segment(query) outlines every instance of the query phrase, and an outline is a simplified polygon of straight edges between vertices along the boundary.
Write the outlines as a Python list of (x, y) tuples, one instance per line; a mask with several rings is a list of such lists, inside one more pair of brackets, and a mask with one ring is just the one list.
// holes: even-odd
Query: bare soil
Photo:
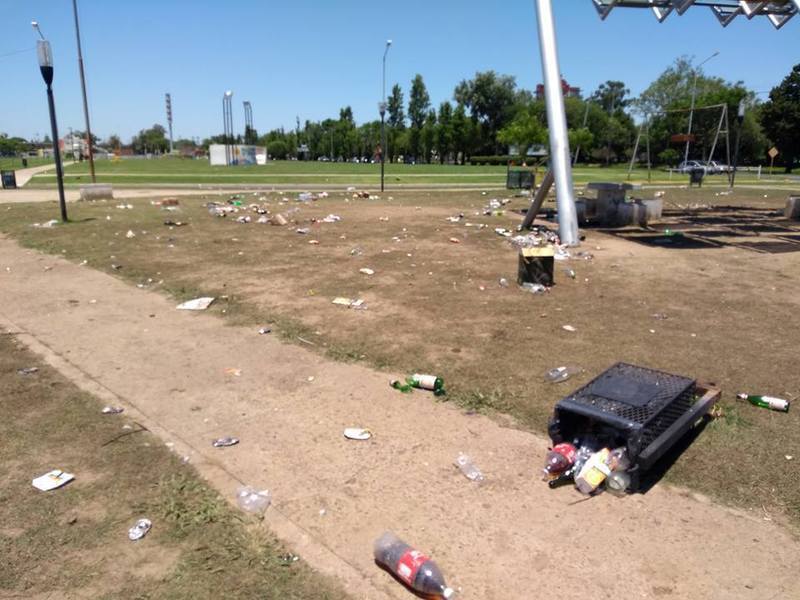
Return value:
[[(283, 228), (210, 217), (199, 199), (183, 200), (180, 214), (166, 213), (139, 200), (131, 211), (104, 204), (78, 207), (74, 224), (42, 231), (29, 226), (46, 215), (42, 207), (16, 206), (0, 215), (0, 227), (28, 244), (182, 299), (207, 292), (221, 299), (206, 315), (176, 315), (173, 303), (61, 260), (23, 253), (4, 242), (3, 312), (120, 394), (135, 401), (145, 414), (181, 436), (187, 447), (204, 453), (210, 436), (235, 434), (248, 441), (223, 457), (229, 468), (277, 488), (277, 510), (358, 569), (373, 586), (395, 593), (369, 560), (369, 545), (383, 528), (393, 528), (434, 554), (469, 598), (526, 597), (546, 579), (549, 590), (570, 598), (589, 583), (609, 596), (740, 598), (789, 597), (797, 591), (786, 560), (798, 543), (779, 523), (798, 515), (797, 456), (797, 413), (777, 414), (734, 403), (733, 393), (744, 390), (792, 396), (800, 383), (790, 361), (797, 342), (797, 252), (764, 253), (738, 245), (736, 234), (731, 244), (699, 247), (630, 241), (612, 233), (589, 230), (583, 248), (595, 257), (557, 264), (557, 285), (546, 295), (534, 296), (515, 289), (516, 253), (492, 229), (517, 224), (519, 215), (474, 216), (491, 196), (456, 194), (403, 193), (378, 200), (357, 200), (340, 195), (299, 207), (295, 224)], [(582, 501), (571, 490), (549, 491), (535, 477), (546, 443), (523, 429), (542, 429), (556, 399), (619, 359), (715, 382), (724, 389), (723, 416), (711, 422), (668, 471), (667, 479), (747, 509), (749, 516), (730, 512), (660, 484), (643, 496)], [(669, 190), (668, 199), (680, 206), (724, 204), (751, 207), (760, 226), (786, 198), (753, 191), (719, 200), (709, 191)], [(426, 395), (401, 396), (386, 386), (388, 378), (416, 370), (441, 373), (448, 385), (451, 404), (436, 404)], [(586, 564), (609, 553), (629, 571), (589, 567), (584, 576), (553, 583), (530, 566), (557, 571), (559, 564)], [(489, 485), (475, 489), (450, 464), (458, 450), (470, 451), (489, 476)], [(542, 382), (543, 371), (558, 364), (580, 364), (585, 374), (559, 387)], [(377, 433), (370, 443), (352, 446), (340, 437), (343, 426), (367, 425)], [(334, 296), (362, 297), (369, 308), (360, 312), (330, 304)], [(295, 348), (256, 334), (254, 325), (271, 323), (276, 334), (303, 347)], [(514, 415), (513, 427), (474, 414), (475, 410)], [(273, 213), (294, 206), (269, 195)], [(170, 229), (161, 224), (165, 218), (187, 221), (189, 226)], [(310, 222), (329, 213), (342, 215), (339, 223)], [(444, 219), (462, 210), (467, 217), (456, 225)], [(678, 228), (685, 215), (673, 215), (663, 224)], [(225, 376), (226, 367), (242, 368), (242, 377)], [(222, 328), (215, 316), (224, 316), (237, 327)], [(578, 272), (575, 280), (563, 276), (565, 265)], [(527, 202), (519, 198), (506, 208), (523, 208)], [(375, 276), (359, 274), (361, 266), (375, 269)], [(513, 283), (508, 289), (496, 283), (501, 276)], [(481, 231), (463, 222), (490, 224)], [(326, 357), (364, 364), (338, 364)]]

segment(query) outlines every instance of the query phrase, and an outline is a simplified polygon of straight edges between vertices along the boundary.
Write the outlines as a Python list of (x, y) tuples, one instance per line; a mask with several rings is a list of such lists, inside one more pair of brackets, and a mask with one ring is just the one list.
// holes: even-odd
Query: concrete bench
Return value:
[(109, 200), (113, 199), (113, 192), (111, 184), (89, 184), (80, 186), (80, 201), (86, 201)]

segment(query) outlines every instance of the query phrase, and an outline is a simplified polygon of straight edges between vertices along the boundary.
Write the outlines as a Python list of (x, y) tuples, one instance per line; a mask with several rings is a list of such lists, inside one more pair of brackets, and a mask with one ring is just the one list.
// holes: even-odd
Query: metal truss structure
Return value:
[(724, 28), (737, 17), (741, 15), (749, 20), (759, 16), (766, 17), (775, 28), (779, 29), (794, 16), (800, 13), (800, 0), (619, 0), (591, 0), (602, 20), (606, 18), (614, 8), (649, 8), (661, 23), (673, 12), (682, 15), (692, 6), (709, 7)]

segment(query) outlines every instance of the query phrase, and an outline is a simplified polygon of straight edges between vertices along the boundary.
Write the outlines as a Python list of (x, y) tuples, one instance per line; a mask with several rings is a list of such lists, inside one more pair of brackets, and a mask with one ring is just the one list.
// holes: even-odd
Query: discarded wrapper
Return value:
[(20, 375), (29, 375), (38, 372), (38, 368), (36, 367), (24, 367), (26, 368), (21, 368), (17, 369), (17, 373)]
[(56, 469), (32, 480), (32, 485), (36, 488), (42, 491), (49, 491), (60, 487), (73, 480), (75, 475)]
[(562, 329), (569, 332), (573, 332), (577, 331), (576, 328), (570, 325), (566, 325), (562, 326)]
[(239, 507), (248, 512), (255, 513), (261, 513), (265, 512), (271, 502), (271, 493), (267, 490), (258, 491), (248, 485), (237, 489), (237, 503)]
[(235, 437), (223, 437), (215, 440), (211, 443), (215, 447), (228, 447), (233, 446), (239, 443), (239, 439)]
[(120, 407), (106, 406), (100, 411), (104, 414), (118, 414), (123, 412), (124, 408)]
[(128, 532), (128, 536), (131, 541), (136, 541), (142, 539), (150, 530), (152, 526), (151, 520), (144, 518), (138, 520), (134, 526), (130, 528)]
[(366, 268), (363, 268), (359, 269), (359, 272), (366, 275), (372, 275), (376, 272), (373, 269), (364, 267)]
[(180, 304), (176, 307), (179, 310), (205, 310), (215, 301), (215, 297), (202, 297), (193, 299)]
[(344, 435), (347, 439), (356, 440), (362, 441), (370, 439), (372, 435), (368, 429), (356, 428), (346, 428), (344, 431)]
[(262, 335), (271, 333), (271, 328), (265, 327), (263, 327), (258, 330), (258, 333)]
[(353, 299), (342, 297), (336, 297), (332, 302), (333, 304), (345, 306), (355, 308), (361, 307), (364, 303), (364, 299)]

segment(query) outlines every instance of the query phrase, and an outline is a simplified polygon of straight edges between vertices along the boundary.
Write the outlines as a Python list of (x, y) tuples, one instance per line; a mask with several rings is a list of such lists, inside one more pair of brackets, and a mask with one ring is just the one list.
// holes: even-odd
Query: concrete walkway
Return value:
[[(372, 563), (372, 540), (389, 528), (433, 555), (463, 599), (600, 598), (668, 598), (762, 600), (800, 597), (800, 581), (796, 574), (800, 543), (775, 521), (726, 509), (695, 495), (658, 484), (650, 493), (619, 499), (606, 494), (586, 501), (571, 488), (549, 490), (537, 477), (547, 443), (540, 438), (480, 416), (469, 416), (421, 391), (406, 396), (388, 388), (389, 375), (351, 364), (336, 363), (248, 328), (229, 327), (213, 315), (176, 311), (174, 301), (57, 257), (41, 255), (0, 237), (0, 327), (10, 331), (82, 387), (103, 400), (128, 407), (118, 422), (138, 421), (170, 443), (230, 500), (239, 482), (271, 490), (275, 498), (265, 523), (316, 569), (338, 578), (356, 599), (410, 598), (408, 592)], [(487, 475), (487, 483), (476, 487), (451, 465), (459, 450), (470, 453)], [(348, 426), (368, 426), (375, 434), (369, 442), (344, 440), (341, 431)], [(238, 447), (214, 449), (210, 441), (224, 434), (241, 438)], [(81, 486), (81, 465), (58, 465), (78, 475), (73, 485)], [(358, 312), (342, 310), (342, 318), (358, 318)], [(240, 376), (225, 373), (228, 368), (242, 369)], [(140, 443), (133, 435), (125, 443)]]

